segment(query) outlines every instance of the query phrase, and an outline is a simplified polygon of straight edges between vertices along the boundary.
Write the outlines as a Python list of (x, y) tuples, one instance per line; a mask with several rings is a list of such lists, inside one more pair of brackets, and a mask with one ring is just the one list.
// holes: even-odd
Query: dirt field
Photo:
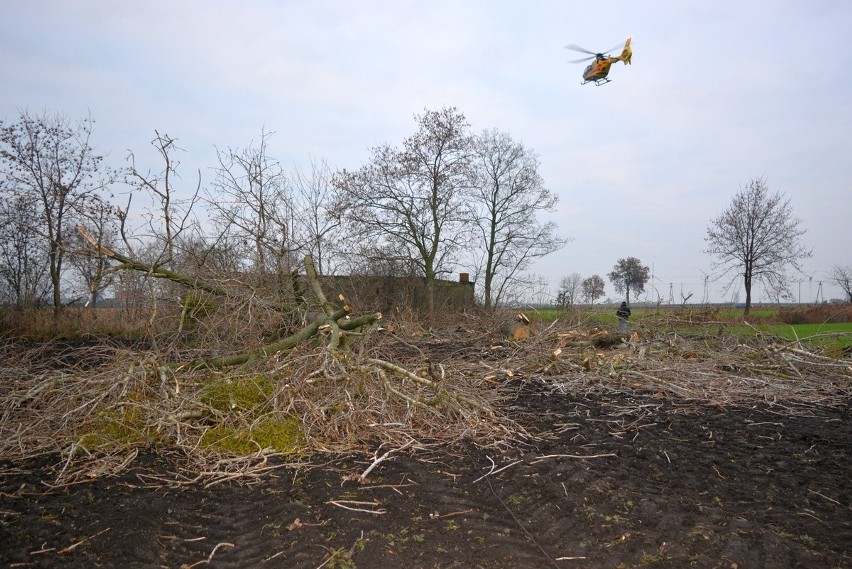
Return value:
[(46, 486), (61, 465), (58, 458), (35, 464), (2, 464), (0, 567), (188, 567), (238, 568), (255, 567), (400, 567), (717, 568), (852, 568), (852, 411), (848, 405), (796, 409), (766, 403), (723, 407), (645, 393), (589, 392), (581, 394), (561, 388), (557, 378), (522, 381), (515, 379), (502, 386), (518, 422), (537, 435), (532, 443), (502, 450), (436, 447), (398, 452), (376, 466), (364, 484), (350, 478), (371, 464), (373, 456), (361, 455), (303, 469), (280, 468), (253, 482), (184, 487), (164, 485), (172, 469), (159, 456), (141, 455), (119, 475), (52, 490)]

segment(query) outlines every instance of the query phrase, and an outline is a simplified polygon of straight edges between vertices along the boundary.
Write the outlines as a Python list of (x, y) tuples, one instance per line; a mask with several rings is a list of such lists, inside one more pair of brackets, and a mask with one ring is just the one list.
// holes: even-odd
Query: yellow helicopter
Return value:
[(606, 55), (621, 46), (620, 44), (604, 52), (598, 53), (593, 52), (579, 46), (571, 44), (564, 47), (568, 49), (585, 53), (590, 54), (592, 56), (576, 60), (570, 62), (577, 63), (588, 61), (594, 58), (594, 61), (586, 67), (583, 73), (583, 81), (581, 85), (592, 82), (597, 86), (607, 83), (611, 81), (608, 77), (611, 65), (616, 62), (621, 61), (626, 65), (631, 64), (632, 52), (630, 45), (632, 36), (628, 36), (620, 55), (614, 57)]

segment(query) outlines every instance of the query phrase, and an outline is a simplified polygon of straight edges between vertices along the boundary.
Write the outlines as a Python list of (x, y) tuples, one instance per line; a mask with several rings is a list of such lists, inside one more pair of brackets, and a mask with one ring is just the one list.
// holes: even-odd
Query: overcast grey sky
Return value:
[[(653, 287), (664, 300), (693, 292), (692, 302), (701, 301), (713, 260), (703, 253), (707, 224), (728, 206), (734, 194), (755, 177), (765, 177), (771, 191), (784, 191), (806, 230), (805, 243), (815, 251), (794, 289), (804, 302), (816, 298), (821, 280), (824, 299), (843, 296), (826, 278), (833, 265), (852, 265), (852, 156), (850, 150), (852, 127), (852, 2), (830, 0), (578, 2), (565, 0), (399, 1), (219, 1), (3, 0), (0, 21), (0, 118), (15, 121), (19, 110), (59, 112), (73, 120), (90, 114), (97, 121), (93, 142), (113, 166), (123, 166), (128, 149), (144, 157), (156, 129), (179, 139), (183, 176), (188, 189), (194, 189), (193, 171), (201, 167), (204, 182), (210, 181), (216, 147), (247, 147), (263, 129), (274, 132), (269, 152), (286, 166), (324, 159), (332, 169), (358, 169), (377, 144), (398, 145), (416, 130), (414, 115), (452, 105), (464, 113), (475, 131), (497, 128), (538, 153), (547, 186), (561, 198), (554, 220), (572, 243), (534, 266), (555, 288), (561, 278), (573, 272), (604, 277), (608, 297), (617, 296), (605, 276), (620, 258), (634, 256), (653, 269)], [(614, 65), (607, 86), (580, 85), (583, 65), (567, 63), (579, 55), (562, 47), (573, 42), (594, 51), (608, 49), (633, 34), (633, 66)], [(710, 300), (730, 300), (734, 294), (708, 280)]]

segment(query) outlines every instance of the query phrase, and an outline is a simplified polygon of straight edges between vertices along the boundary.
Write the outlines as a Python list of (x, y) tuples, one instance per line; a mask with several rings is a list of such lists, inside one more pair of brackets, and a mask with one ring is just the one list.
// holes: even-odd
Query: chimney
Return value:
[(462, 283), (469, 283), (469, 273), (459, 273), (459, 282)]

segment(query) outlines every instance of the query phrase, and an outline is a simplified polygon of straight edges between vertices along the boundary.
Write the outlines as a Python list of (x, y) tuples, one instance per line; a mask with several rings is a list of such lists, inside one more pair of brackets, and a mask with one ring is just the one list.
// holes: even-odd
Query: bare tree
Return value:
[(593, 304), (595, 300), (604, 296), (605, 292), (605, 284), (602, 278), (598, 275), (593, 275), (585, 279), (581, 282), (582, 293), (582, 297), (589, 303)]
[(373, 148), (370, 163), (355, 172), (343, 171), (335, 177), (336, 213), (346, 220), (348, 238), (375, 243), (376, 247), (389, 246), (399, 253), (415, 260), (425, 279), (426, 307), (429, 314), (433, 314), (436, 276), (449, 269), (468, 229), (465, 222), (470, 216), (466, 195), (468, 186), (471, 142), (465, 117), (454, 108), (444, 108), (438, 111), (426, 111), (416, 118), (418, 131), (404, 141), (402, 149), (396, 149), (386, 145)]
[(532, 261), (562, 248), (567, 240), (556, 235), (556, 225), (552, 223), (540, 223), (536, 217), (540, 213), (553, 211), (559, 197), (547, 189), (538, 171), (539, 163), (537, 156), (521, 144), (514, 142), (508, 134), (492, 130), (483, 132), (475, 138), (472, 187), (473, 205), (476, 210), (474, 219), (478, 228), (483, 255), (483, 302), (486, 309), (499, 305), (507, 287)]
[(297, 167), (293, 176), (294, 192), (297, 197), (297, 208), (300, 213), (297, 218), (299, 241), (304, 254), (309, 254), (313, 257), (318, 273), (324, 274), (331, 269), (331, 255), (337, 248), (336, 243), (343, 243), (342, 239), (338, 241), (332, 237), (337, 231), (341, 224), (340, 216), (332, 209), (333, 192), (331, 171), (326, 162), (311, 160), (310, 168), (308, 172)]
[(218, 152), (219, 165), (216, 170), (216, 177), (212, 185), (214, 192), (206, 198), (213, 211), (213, 219), (219, 228), (221, 238), (233, 241), (240, 245), (252, 270), (259, 275), (289, 273), (298, 261), (297, 246), (294, 241), (296, 216), (287, 178), (281, 166), (269, 153), (270, 133), (263, 131), (258, 144), (251, 143), (246, 149), (230, 149)]
[(17, 194), (28, 196), (38, 207), (38, 214), (31, 221), (38, 224), (38, 232), (47, 242), (49, 269), (54, 310), (58, 313), (61, 303), (63, 264), (69, 231), (73, 234), (74, 226), (71, 217), (83, 208), (88, 200), (112, 181), (102, 174), (102, 156), (96, 155), (90, 142), (94, 121), (90, 116), (74, 124), (59, 114), (49, 115), (46, 111), (40, 115), (31, 115), (26, 111), (21, 111), (16, 123), (0, 122), (0, 174), (4, 178), (2, 189), (6, 196)]
[(575, 304), (580, 295), (581, 289), (582, 276), (575, 272), (561, 279), (559, 291), (557, 294), (557, 304), (562, 308)]
[(36, 203), (26, 195), (16, 195), (0, 201), (0, 285), (3, 291), (2, 302), (9, 302), (19, 309), (40, 304), (48, 300), (51, 287), (49, 268), (47, 242), (36, 232), (34, 220), (38, 219), (39, 211)]
[[(175, 179), (179, 178), (178, 169), (180, 163), (174, 155), (183, 149), (176, 145), (178, 140), (155, 130), (155, 137), (150, 143), (163, 161), (163, 169), (158, 173), (138, 170), (134, 153), (128, 155), (127, 183), (136, 190), (151, 200), (153, 209), (144, 211), (150, 232), (148, 237), (153, 239), (160, 251), (151, 262), (153, 267), (168, 266), (175, 260), (175, 250), (180, 236), (193, 227), (193, 207), (198, 201), (198, 196), (201, 183), (201, 176), (199, 171), (196, 187), (189, 197), (180, 198), (174, 186)], [(120, 215), (122, 222), (122, 235), (130, 253), (133, 249), (131, 243), (127, 240), (123, 225), (128, 213), (126, 209)]]
[[(186, 259), (186, 255), (181, 255), (180, 246), (181, 241), (192, 243), (192, 239), (187, 237), (198, 227), (194, 220), (193, 208), (198, 201), (202, 177), (199, 170), (195, 190), (187, 197), (180, 198), (174, 185), (178, 175), (179, 162), (174, 155), (181, 150), (177, 145), (177, 139), (155, 131), (155, 137), (150, 143), (163, 161), (163, 169), (158, 173), (139, 170), (133, 152), (128, 155), (127, 183), (152, 204), (142, 211), (148, 228), (129, 233), (126, 223), (129, 217), (132, 193), (125, 210), (119, 211), (120, 233), (125, 250), (124, 254), (110, 250), (101, 251), (116, 262), (111, 271), (130, 270), (144, 273), (150, 312), (148, 323), (151, 338), (156, 345), (155, 325), (159, 312), (160, 298), (171, 296), (172, 290), (160, 284), (170, 282), (171, 275), (175, 275), (176, 264)], [(197, 275), (187, 271), (180, 277), (189, 285)], [(135, 249), (139, 245), (142, 253), (138, 254)], [(194, 287), (203, 288), (201, 284)]]
[(845, 293), (847, 302), (852, 302), (852, 266), (847, 266), (835, 265), (829, 274), (829, 281), (838, 285)]
[(732, 275), (729, 287), (741, 277), (746, 293), (745, 314), (749, 314), (752, 301), (752, 286), (755, 281), (763, 282), (768, 291), (780, 296), (790, 296), (786, 267), (791, 266), (800, 272), (800, 261), (813, 253), (799, 242), (806, 231), (800, 227), (800, 220), (793, 217), (790, 201), (780, 192), (770, 194), (765, 179), (755, 178), (735, 195), (730, 206), (709, 225), (705, 240), (708, 245), (706, 252), (718, 258), (713, 268), (721, 270), (721, 275)]
[(630, 294), (631, 290), (637, 295), (641, 294), (644, 290), (644, 288), (649, 279), (649, 268), (642, 265), (640, 259), (633, 257), (628, 257), (619, 260), (608, 275), (609, 280), (613, 283), (616, 292), (621, 293), (625, 293), (627, 303), (630, 304)]

